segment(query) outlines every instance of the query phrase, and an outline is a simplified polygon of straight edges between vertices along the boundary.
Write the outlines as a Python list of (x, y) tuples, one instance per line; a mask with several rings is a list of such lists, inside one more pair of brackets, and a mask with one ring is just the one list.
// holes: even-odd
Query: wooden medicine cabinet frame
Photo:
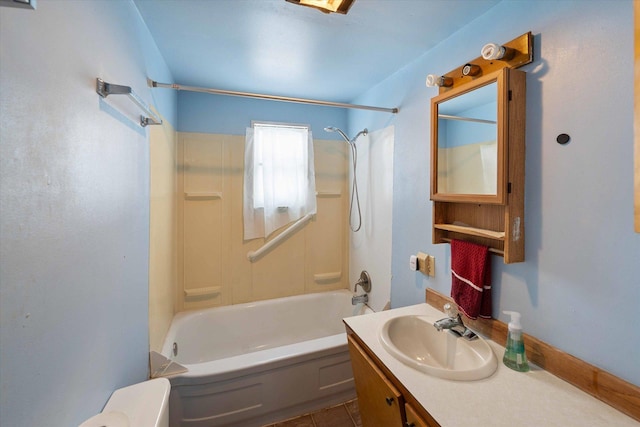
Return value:
[[(505, 195), (507, 191), (507, 183), (504, 177), (504, 173), (507, 168), (506, 161), (508, 148), (505, 143), (506, 136), (504, 123), (508, 121), (506, 114), (508, 110), (508, 90), (505, 90), (505, 81), (508, 77), (508, 69), (504, 68), (481, 77), (469, 83), (462, 85), (451, 90), (440, 94), (431, 100), (431, 171), (431, 200), (436, 201), (463, 202), (501, 204), (505, 204), (506, 200)], [(497, 108), (496, 123), (497, 157), (497, 185), (495, 194), (468, 194), (439, 191), (439, 154), (440, 141), (439, 137), (440, 125), (440, 105), (446, 102), (461, 99), (471, 95), (476, 90), (489, 86), (495, 83)], [(460, 118), (464, 120), (474, 120), (476, 119)]]
[[(433, 203), (433, 228), (432, 238), (434, 244), (447, 243), (454, 239), (464, 240), (488, 246), (490, 252), (504, 257), (504, 263), (524, 262), (524, 256), (525, 125), (526, 111), (526, 72), (505, 67), (443, 92), (431, 100), (431, 199)], [(497, 194), (458, 194), (437, 192), (438, 158), (438, 105), (445, 101), (471, 92), (479, 88), (492, 84), (497, 81)]]

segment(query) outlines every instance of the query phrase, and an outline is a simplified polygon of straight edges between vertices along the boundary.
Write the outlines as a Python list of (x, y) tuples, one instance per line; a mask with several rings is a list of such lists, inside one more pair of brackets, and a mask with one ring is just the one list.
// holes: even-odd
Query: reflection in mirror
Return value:
[(438, 104), (438, 162), (437, 193), (493, 195), (497, 194), (498, 175), (497, 128), (497, 83), (494, 82)]

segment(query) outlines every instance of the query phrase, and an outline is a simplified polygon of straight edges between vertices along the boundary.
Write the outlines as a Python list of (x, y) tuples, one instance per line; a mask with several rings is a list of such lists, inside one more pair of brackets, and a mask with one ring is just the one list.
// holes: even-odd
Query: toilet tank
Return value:
[(168, 379), (164, 378), (157, 378), (151, 380), (136, 384), (116, 390), (112, 395), (103, 409), (102, 413), (106, 413), (114, 411), (123, 413), (128, 417), (129, 425), (139, 427), (169, 427), (169, 396), (171, 387)]

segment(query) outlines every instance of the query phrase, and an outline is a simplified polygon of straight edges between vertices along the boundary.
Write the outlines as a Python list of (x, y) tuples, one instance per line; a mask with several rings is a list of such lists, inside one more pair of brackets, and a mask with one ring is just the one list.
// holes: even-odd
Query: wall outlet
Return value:
[(411, 255), (409, 264), (410, 270), (415, 271), (419, 270), (418, 269), (418, 263), (417, 256), (413, 255)]
[(418, 264), (418, 270), (424, 274), (431, 277), (435, 277), (435, 258), (425, 253), (419, 252), (417, 256)]

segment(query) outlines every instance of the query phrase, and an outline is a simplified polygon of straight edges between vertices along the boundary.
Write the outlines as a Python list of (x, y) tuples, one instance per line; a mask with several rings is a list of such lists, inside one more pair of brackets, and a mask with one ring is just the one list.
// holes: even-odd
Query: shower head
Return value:
[[(366, 128), (361, 131), (353, 138), (349, 139), (345, 133), (340, 129), (332, 126), (324, 127), (325, 132), (338, 132), (349, 145), (352, 153), (353, 169), (353, 175), (349, 214), (349, 225), (352, 231), (356, 232), (360, 230), (362, 223), (362, 217), (360, 203), (358, 193), (356, 167), (357, 169), (357, 147), (355, 143), (357, 139), (360, 135), (367, 135), (368, 131)], [(358, 220), (358, 224), (356, 227), (352, 222), (352, 215), (354, 204), (355, 201), (357, 212)]]
[(336, 132), (340, 134), (347, 143), (351, 143), (351, 142), (345, 133), (340, 129), (332, 126), (328, 126), (323, 129), (327, 132), (332, 132), (330, 133)]
[(361, 135), (365, 135), (365, 137), (368, 133), (368, 131), (366, 128), (359, 132), (353, 139), (349, 139), (347, 135), (340, 129), (332, 126), (328, 126), (323, 129), (327, 132), (336, 132), (340, 134), (346, 142), (350, 144), (354, 143), (357, 138)]

